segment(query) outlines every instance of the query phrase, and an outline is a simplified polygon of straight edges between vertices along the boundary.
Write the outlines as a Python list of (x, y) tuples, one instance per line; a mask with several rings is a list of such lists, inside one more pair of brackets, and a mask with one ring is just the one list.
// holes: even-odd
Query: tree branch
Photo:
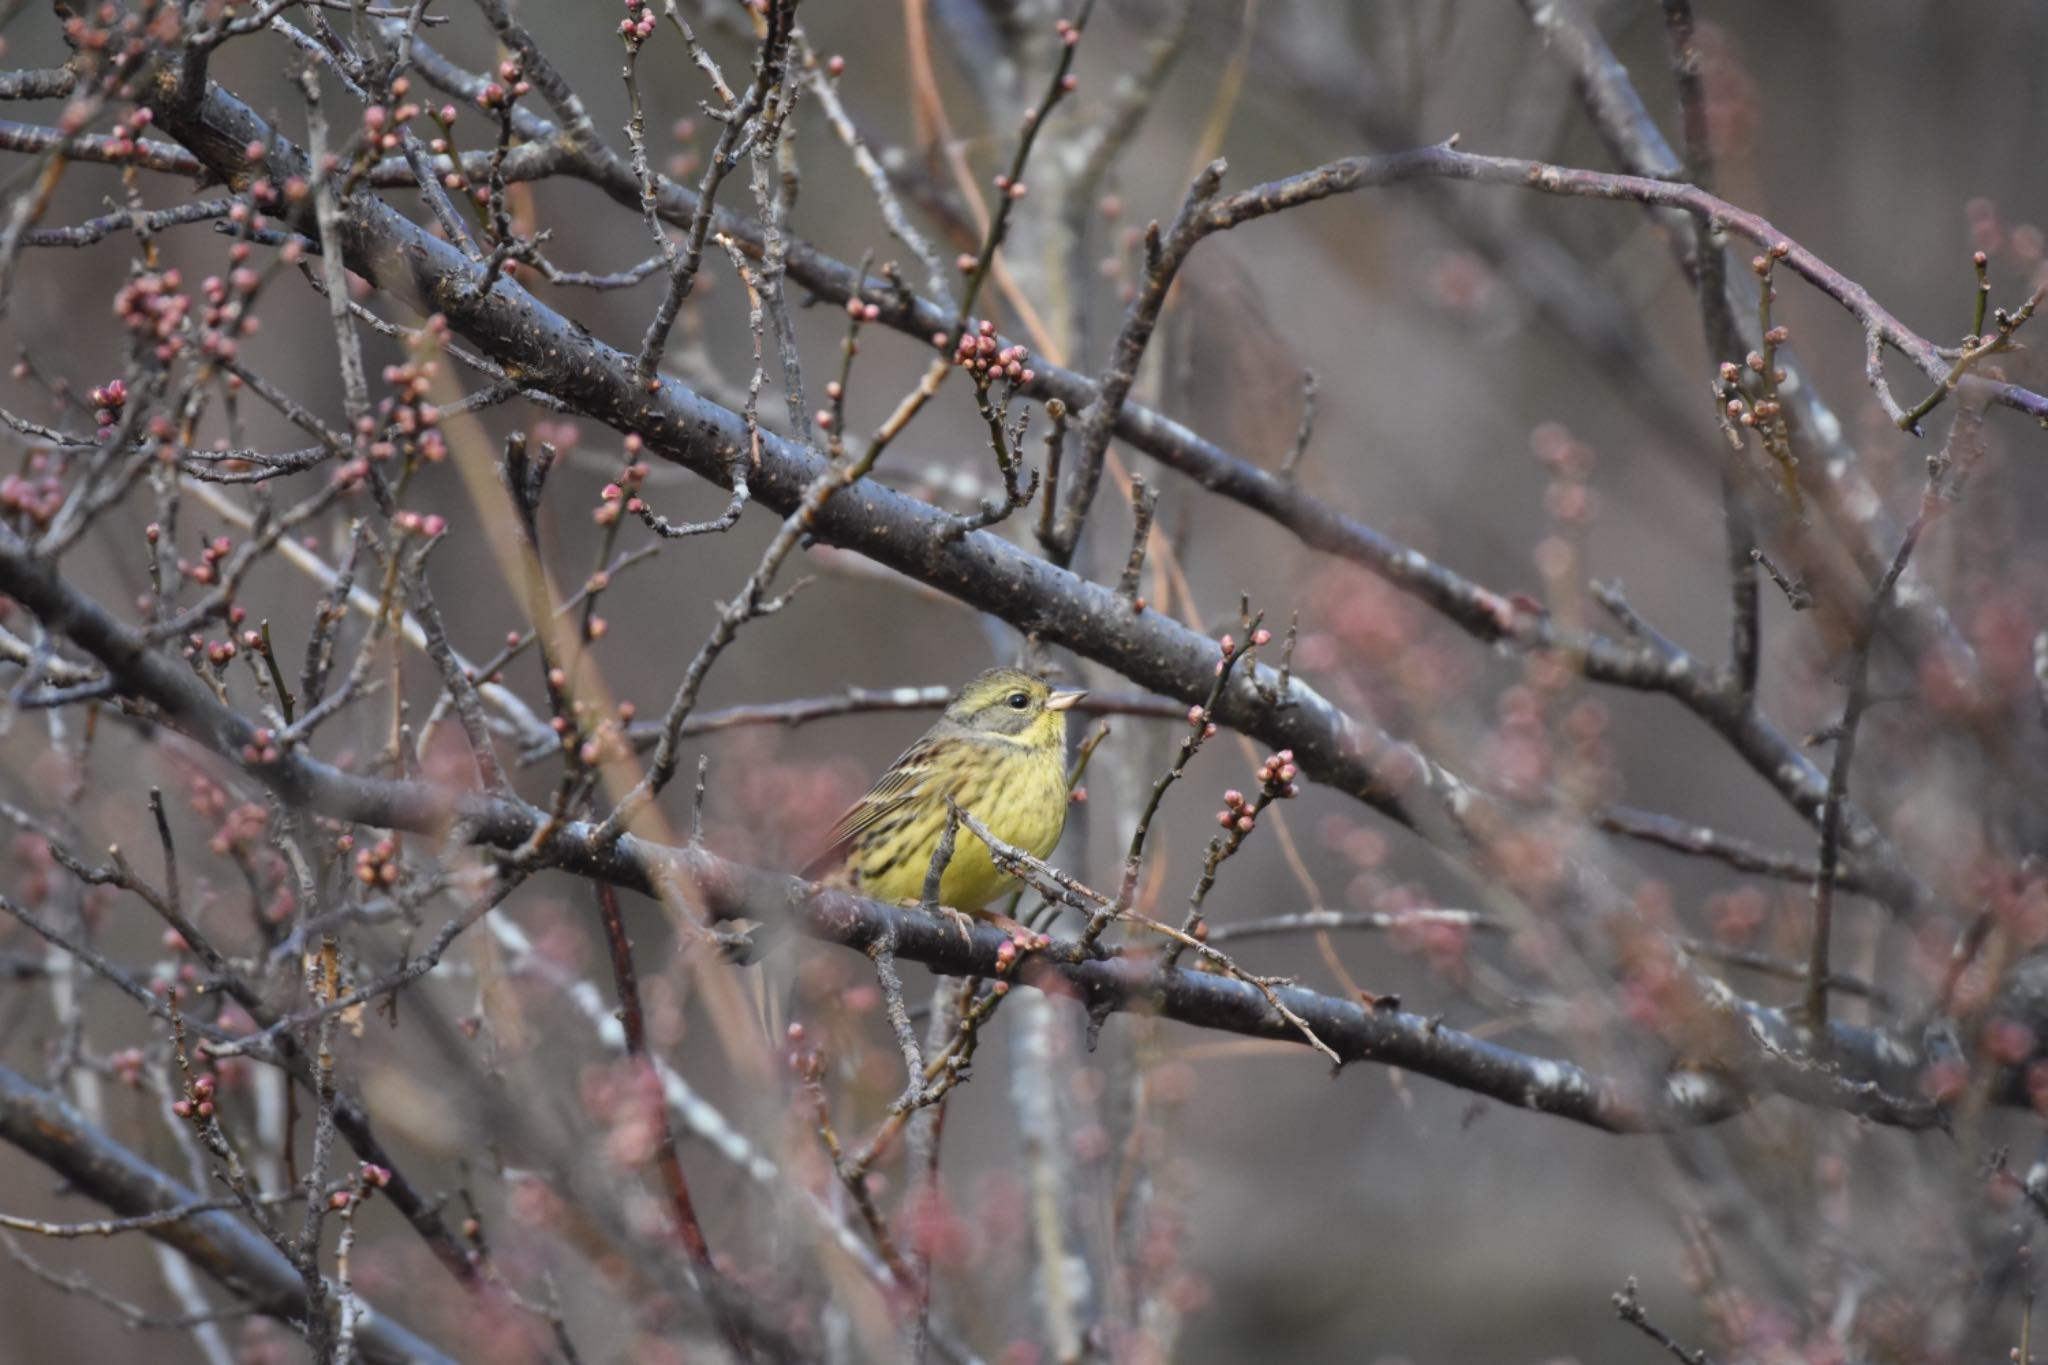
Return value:
[[(1025, 958), (1017, 970), (1023, 983), (1079, 999), (1094, 1015), (1132, 1011), (1253, 1037), (1300, 1042), (1304, 1035), (1266, 997), (1268, 989), (1344, 1062), (1374, 1061), (1422, 1074), (1496, 1100), (1612, 1131), (1658, 1130), (1719, 1121), (1753, 1104), (1753, 1093), (1722, 1073), (1689, 1072), (1624, 1081), (1498, 1046), (1416, 1015), (1358, 1004), (1294, 987), (1265, 987), (1207, 972), (1159, 968), (1155, 956), (1102, 957), (1073, 940), (1053, 940), (1049, 949)], [(984, 924), (964, 938), (950, 920), (734, 864), (696, 847), (674, 848), (627, 835), (608, 841), (588, 822), (552, 822), (537, 808), (511, 798), (346, 773), (295, 750), (243, 768), (289, 801), (335, 819), (444, 837), (456, 831), (472, 842), (508, 850), (522, 847), (546, 826), (553, 829), (536, 851), (538, 862), (650, 894), (670, 893), (713, 918), (792, 922), (808, 936), (863, 951), (878, 941), (942, 974), (1002, 979), (1017, 951), (1009, 935)], [(0, 589), (99, 660), (127, 695), (158, 707), (169, 720), (225, 757), (242, 755), (254, 726), (220, 702), (187, 667), (142, 646), (140, 633), (117, 622), (0, 530)], [(1881, 1031), (1832, 1023), (1828, 1035), (1837, 1072), (1824, 1074), (1798, 1063), (1798, 1029), (1780, 1013), (1727, 995), (1717, 1003), (1737, 1014), (1773, 1063), (1757, 1079), (1774, 1091), (1910, 1128), (1941, 1123), (1941, 1107), (1915, 1099), (1920, 1049)]]
[[(0, 1137), (58, 1173), (69, 1185), (124, 1217), (134, 1218), (202, 1203), (202, 1195), (173, 1180), (100, 1132), (62, 1097), (35, 1084), (11, 1069), (0, 1065)], [(144, 1229), (152, 1239), (174, 1248), (231, 1293), (265, 1315), (287, 1323), (306, 1320), (306, 1288), (298, 1271), (268, 1240), (224, 1210), (207, 1210), (170, 1222), (151, 1224)], [(354, 1327), (356, 1343), (370, 1360), (416, 1365), (420, 1362), (454, 1362), (387, 1315), (366, 1313)]]

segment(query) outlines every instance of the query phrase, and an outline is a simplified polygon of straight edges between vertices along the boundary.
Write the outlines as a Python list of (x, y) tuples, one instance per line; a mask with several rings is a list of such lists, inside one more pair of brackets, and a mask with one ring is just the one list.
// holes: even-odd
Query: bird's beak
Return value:
[(1053, 692), (1045, 702), (1046, 709), (1054, 711), (1065, 711), (1073, 707), (1087, 695), (1086, 690), (1062, 690)]

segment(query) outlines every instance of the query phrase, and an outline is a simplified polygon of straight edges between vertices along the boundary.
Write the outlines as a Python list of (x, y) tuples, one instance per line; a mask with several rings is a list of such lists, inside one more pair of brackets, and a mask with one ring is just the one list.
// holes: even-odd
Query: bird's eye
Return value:
[(1007, 704), (1014, 709), (1022, 710), (1027, 708), (1029, 704), (1029, 698), (1026, 693), (1019, 691), (1010, 694), (1007, 698)]

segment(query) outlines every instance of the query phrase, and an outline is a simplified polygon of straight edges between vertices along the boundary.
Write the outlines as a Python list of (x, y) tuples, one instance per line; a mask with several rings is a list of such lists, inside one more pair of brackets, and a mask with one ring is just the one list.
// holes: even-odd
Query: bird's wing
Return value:
[(934, 770), (927, 741), (920, 741), (899, 757), (872, 789), (846, 812), (827, 835), (823, 850), (804, 867), (801, 875), (808, 880), (816, 880), (839, 865), (860, 836), (918, 797), (923, 786)]

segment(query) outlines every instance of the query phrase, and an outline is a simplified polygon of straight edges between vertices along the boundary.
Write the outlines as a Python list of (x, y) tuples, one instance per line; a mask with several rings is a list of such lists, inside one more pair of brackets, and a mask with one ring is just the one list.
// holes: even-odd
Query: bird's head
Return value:
[(1065, 712), (1084, 696), (1085, 692), (1056, 690), (1044, 680), (1015, 669), (997, 668), (984, 673), (966, 684), (948, 705), (943, 720), (975, 735), (1001, 739), (1034, 747), (1057, 748), (1065, 743)]

